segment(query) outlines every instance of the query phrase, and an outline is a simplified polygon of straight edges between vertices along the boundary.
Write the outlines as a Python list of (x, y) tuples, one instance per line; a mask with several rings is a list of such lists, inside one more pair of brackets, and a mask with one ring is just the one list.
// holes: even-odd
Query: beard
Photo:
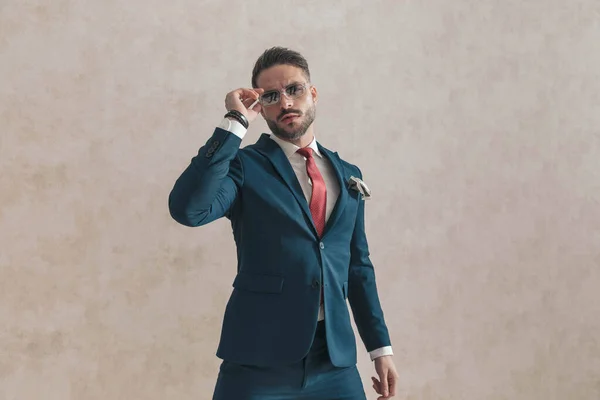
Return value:
[[(303, 118), (302, 123), (298, 126), (291, 129), (289, 125), (284, 128), (278, 126), (276, 121), (270, 120), (266, 120), (267, 124), (274, 135), (282, 139), (290, 141), (297, 141), (304, 135), (315, 119), (316, 109), (315, 105), (312, 105), (305, 113), (301, 114), (299, 118)], [(297, 113), (291, 111), (287, 113)]]

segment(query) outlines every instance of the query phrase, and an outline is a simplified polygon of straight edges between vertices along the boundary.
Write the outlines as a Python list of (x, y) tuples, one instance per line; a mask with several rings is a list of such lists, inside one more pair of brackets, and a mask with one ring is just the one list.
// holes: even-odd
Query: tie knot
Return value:
[(298, 153), (303, 156), (307, 158), (311, 158), (312, 156), (313, 149), (309, 147), (304, 147), (306, 148), (301, 148), (297, 150)]

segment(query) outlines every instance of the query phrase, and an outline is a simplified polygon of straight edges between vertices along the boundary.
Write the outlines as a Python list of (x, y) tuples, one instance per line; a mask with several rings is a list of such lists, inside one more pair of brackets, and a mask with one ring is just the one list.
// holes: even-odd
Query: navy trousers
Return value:
[(236, 364), (224, 360), (221, 364), (212, 400), (366, 400), (364, 389), (356, 366), (339, 368), (332, 365), (328, 355), (326, 342), (324, 321), (319, 321), (313, 343), (307, 356), (299, 362), (288, 366), (270, 368)]

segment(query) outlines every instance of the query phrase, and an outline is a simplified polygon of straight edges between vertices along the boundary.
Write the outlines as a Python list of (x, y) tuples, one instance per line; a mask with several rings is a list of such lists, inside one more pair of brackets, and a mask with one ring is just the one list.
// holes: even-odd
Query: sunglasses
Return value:
[(264, 107), (271, 106), (280, 103), (280, 96), (283, 94), (287, 99), (293, 100), (302, 97), (306, 93), (307, 89), (306, 83), (293, 83), (280, 90), (274, 90), (263, 93), (259, 98), (260, 103)]

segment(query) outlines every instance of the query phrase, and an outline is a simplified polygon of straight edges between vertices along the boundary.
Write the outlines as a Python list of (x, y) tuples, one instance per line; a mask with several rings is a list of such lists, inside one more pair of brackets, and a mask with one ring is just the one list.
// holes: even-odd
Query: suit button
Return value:
[(324, 243), (322, 242), (320, 242), (320, 246), (319, 244), (320, 249), (324, 249), (325, 247)]
[(319, 287), (320, 283), (319, 281), (315, 279), (316, 280), (313, 280), (312, 284), (312, 288), (317, 289)]

